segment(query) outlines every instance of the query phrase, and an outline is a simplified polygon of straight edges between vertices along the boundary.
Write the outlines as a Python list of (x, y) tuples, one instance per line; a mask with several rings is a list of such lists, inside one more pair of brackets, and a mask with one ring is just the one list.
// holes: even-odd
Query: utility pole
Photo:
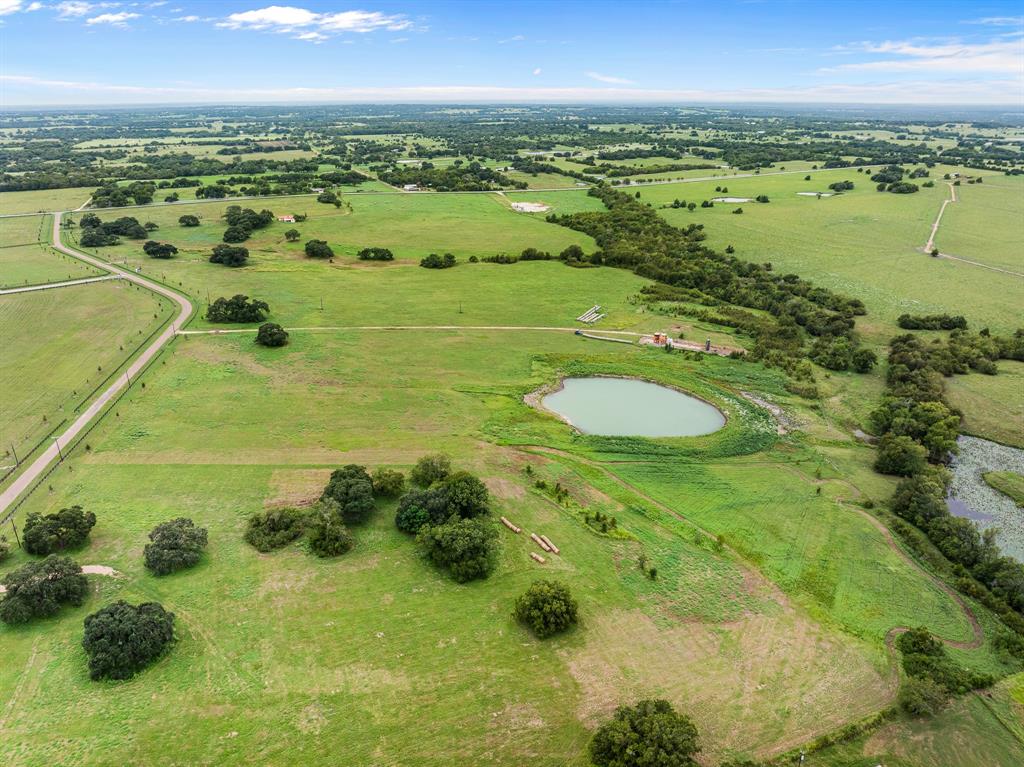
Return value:
[(14, 457), (16, 463), (15, 464), (16, 466), (20, 464), (20, 461), (19, 461), (16, 453), (15, 446), (12, 442), (11, 444), (11, 450)]
[(19, 538), (18, 534), (14, 520), (12, 515), (10, 522), (19, 548), (21, 548), (20, 538)]
[(323, 301), (323, 297), (321, 295), (320, 300), (320, 310), (323, 311), (324, 307)]
[(58, 450), (59, 457), (61, 462), (64, 460), (63, 457), (61, 449), (59, 443), (59, 438), (54, 437), (54, 442)]

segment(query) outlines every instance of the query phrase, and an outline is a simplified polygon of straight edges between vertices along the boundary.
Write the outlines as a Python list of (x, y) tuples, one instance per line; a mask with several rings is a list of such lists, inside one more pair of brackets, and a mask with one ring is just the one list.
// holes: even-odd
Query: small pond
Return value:
[(545, 408), (556, 413), (582, 433), (609, 436), (675, 437), (705, 435), (721, 429), (725, 424), (725, 417), (718, 409), (704, 401), (676, 390), (637, 379), (603, 377), (565, 378), (559, 390), (543, 397), (542, 403)]
[(716, 197), (712, 198), (712, 202), (733, 203), (740, 203), (751, 202), (753, 198), (743, 197)]
[(1019, 508), (1013, 500), (988, 485), (982, 476), (985, 472), (1001, 470), (1024, 473), (1024, 450), (999, 444), (975, 437), (962, 436), (958, 439), (959, 451), (952, 464), (953, 479), (947, 505), (953, 515), (974, 520), (982, 531), (994, 526), (999, 530), (996, 541), (1005, 554), (1024, 562), (1024, 509)]

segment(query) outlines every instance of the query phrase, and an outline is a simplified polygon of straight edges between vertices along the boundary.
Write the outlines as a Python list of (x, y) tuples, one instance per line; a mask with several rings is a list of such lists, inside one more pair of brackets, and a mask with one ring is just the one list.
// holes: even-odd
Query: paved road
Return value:
[(51, 283), (27, 286), (0, 290), (0, 295), (4, 295), (45, 290), (79, 285), (105, 281), (122, 279), (121, 275), (113, 274), (103, 276)]
[(59, 251), (97, 267), (115, 276), (128, 280), (175, 302), (180, 310), (178, 315), (170, 324), (135, 360), (126, 370), (126, 375), (121, 375), (88, 406), (47, 449), (42, 452), (11, 484), (0, 493), (0, 519), (21, 494), (60, 457), (58, 446), (62, 448), (67, 445), (93, 421), (113, 398), (128, 385), (128, 378), (134, 378), (156, 354), (172, 339), (192, 313), (194, 307), (187, 298), (140, 275), (113, 265), (64, 245), (60, 238), (60, 225), (62, 214), (56, 213), (53, 222), (53, 246)]

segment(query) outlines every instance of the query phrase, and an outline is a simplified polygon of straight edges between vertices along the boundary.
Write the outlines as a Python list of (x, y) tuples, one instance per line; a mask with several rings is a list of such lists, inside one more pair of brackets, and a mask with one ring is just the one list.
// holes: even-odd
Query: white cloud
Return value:
[(534, 76), (538, 76), (542, 74), (542, 69), (538, 67), (534, 69), (532, 73)]
[(819, 70), (826, 73), (842, 71), (880, 71), (897, 72), (916, 71), (991, 72), (1009, 74), (1019, 74), (1024, 72), (1024, 40), (1000, 40), (983, 43), (965, 43), (954, 40), (937, 42), (917, 41), (887, 41), (879, 43), (864, 42), (838, 47), (838, 51), (887, 55), (885, 59), (844, 64)]
[(809, 87), (723, 90), (572, 87), (431, 86), (346, 88), (332, 87), (233, 88), (159, 87), (53, 80), (29, 76), (3, 74), (0, 80), (6, 87), (8, 104), (16, 104), (20, 94), (25, 105), (65, 105), (77, 103), (225, 103), (275, 102), (280, 103), (460, 102), (637, 103), (804, 103), (908, 105), (913, 104), (999, 105), (1020, 106), (1021, 79), (943, 80), (857, 84), (825, 84)]
[(498, 40), (498, 44), (505, 44), (511, 42), (520, 42), (526, 40), (526, 36), (518, 34), (509, 38)]
[(969, 24), (996, 26), (1015, 26), (1019, 27), (1024, 26), (1024, 16), (999, 16), (995, 17), (988, 17), (971, 20), (963, 22)]
[(192, 23), (200, 21), (202, 19), (196, 15), (187, 15), (185, 16), (176, 17), (174, 20), (186, 23)]
[(22, 4), (21, 0), (0, 0), (0, 16), (12, 14), (22, 10)]
[(109, 13), (103, 14), (87, 19), (86, 25), (91, 26), (103, 24), (109, 24), (114, 26), (123, 27), (127, 26), (126, 22), (133, 19), (139, 18), (141, 14), (126, 12), (120, 12), (116, 13)]
[(46, 7), (40, 2), (31, 2), (25, 9), (26, 12), (32, 12), (40, 10)]
[(67, 18), (84, 16), (94, 9), (101, 7), (88, 2), (83, 2), (79, 0), (67, 0), (69, 1), (59, 3), (55, 7), (59, 14), (59, 18)]
[(389, 41), (390, 43), (394, 44), (398, 44), (405, 43), (409, 41), (409, 38), (408, 38), (402, 37), (404, 38), (394, 38)]
[(607, 75), (592, 71), (588, 71), (583, 74), (592, 79), (603, 83), (624, 85), (633, 84), (633, 81), (619, 77)]
[(319, 13), (303, 8), (276, 5), (263, 8), (231, 14), (217, 24), (224, 29), (266, 31), (289, 34), (312, 28), (312, 31), (292, 35), (296, 39), (319, 43), (336, 34), (353, 33), (367, 33), (379, 30), (398, 31), (409, 29), (414, 25), (403, 16), (358, 10), (332, 13)]

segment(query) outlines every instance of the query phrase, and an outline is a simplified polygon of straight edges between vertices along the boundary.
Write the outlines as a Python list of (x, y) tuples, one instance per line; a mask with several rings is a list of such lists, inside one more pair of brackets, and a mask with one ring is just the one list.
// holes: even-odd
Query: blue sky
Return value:
[(155, 103), (360, 102), (431, 101), (454, 102), (783, 102), (913, 104), (1002, 104), (1024, 108), (1024, 19), (1021, 2), (961, 2), (901, 0), (819, 1), (756, 0), (515, 2), (337, 2), (242, 0), (185, 0), (122, 2), (0, 0), (0, 105), (101, 105)]

